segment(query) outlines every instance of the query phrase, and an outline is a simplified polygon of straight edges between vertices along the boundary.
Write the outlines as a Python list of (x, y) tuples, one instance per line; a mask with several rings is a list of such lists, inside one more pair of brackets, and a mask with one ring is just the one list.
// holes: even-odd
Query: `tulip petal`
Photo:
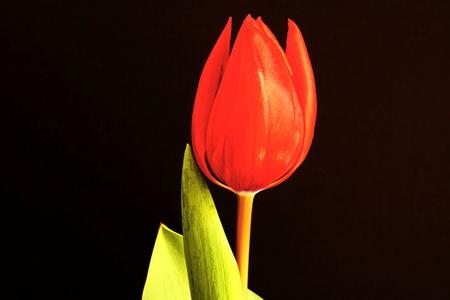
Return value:
[(205, 153), (205, 147), (206, 127), (210, 116), (210, 112), (221, 80), (228, 61), (230, 50), (231, 28), (232, 19), (231, 16), (217, 41), (206, 62), (200, 78), (195, 101), (192, 118), (192, 134), (193, 148), (199, 167), (208, 178), (217, 184), (224, 186), (214, 178), (210, 172), (206, 164)]
[(258, 17), (256, 21), (256, 22), (260, 29), (264, 31), (264, 32), (268, 37), (272, 39), (277, 46), (279, 48), (280, 52), (285, 60), (285, 62), (291, 74), (292, 74), (292, 71), (289, 63), (285, 53), (279, 43), (275, 36), (268, 26), (263, 22), (261, 17)]
[(299, 166), (306, 156), (311, 145), (313, 137), (317, 111), (317, 105), (315, 84), (313, 71), (305, 43), (302, 35), (298, 27), (293, 21), (289, 19), (288, 24), (289, 28), (287, 37), (286, 48), (286, 54), (293, 71), (293, 80), (300, 103), (305, 119), (305, 142), (303, 154), (298, 164)]
[(298, 167), (304, 160), (310, 148), (313, 139), (317, 110), (316, 92), (313, 72), (306, 46), (302, 35), (298, 27), (292, 20), (288, 19), (288, 28), (289, 26), (286, 45), (286, 55), (291, 67), (293, 73), (292, 77), (297, 95), (302, 111), (304, 119), (304, 142), (302, 152), (295, 166), (277, 181), (269, 186), (272, 187), (279, 184), (288, 178)]
[(211, 111), (211, 115), (207, 127), (206, 141), (207, 164), (220, 181), (225, 182), (235, 191), (256, 191), (264, 189), (285, 174), (287, 169), (294, 165), (303, 147), (303, 121), (300, 104), (296, 99), (295, 90), (287, 62), (277, 41), (270, 36), (252, 18), (247, 18), (241, 27)]

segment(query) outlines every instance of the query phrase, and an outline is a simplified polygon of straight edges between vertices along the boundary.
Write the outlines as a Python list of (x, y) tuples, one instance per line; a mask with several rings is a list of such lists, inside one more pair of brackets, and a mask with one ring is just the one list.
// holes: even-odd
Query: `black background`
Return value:
[[(261, 16), (284, 45), (287, 30), (286, 19), (292, 18), (303, 31), (315, 73), (318, 98), (318, 115), (315, 138), (308, 158), (292, 177), (281, 185), (257, 195), (254, 210), (250, 278), (249, 287), (266, 299), (450, 299), (449, 84), (449, 9), (446, 1), (263, 1), (94, 1), (7, 1), (1, 5), (1, 196), (1, 245), (2, 299), (140, 299), (159, 221), (181, 233), (180, 206), (180, 179), (182, 156), (186, 143), (190, 141), (190, 119), (197, 83), (204, 63), (229, 16), (233, 16), (235, 34), (246, 15)], [(234, 244), (235, 199), (233, 194), (211, 184), (211, 189), (229, 239)]]

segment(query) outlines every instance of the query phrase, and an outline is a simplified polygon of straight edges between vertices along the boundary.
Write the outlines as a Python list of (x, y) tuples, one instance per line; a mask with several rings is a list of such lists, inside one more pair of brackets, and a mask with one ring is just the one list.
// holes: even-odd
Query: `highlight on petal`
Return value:
[(279, 49), (281, 54), (285, 60), (285, 62), (291, 74), (292, 74), (292, 71), (288, 60), (284, 51), (273, 33), (265, 23), (263, 22), (261, 17), (258, 17), (256, 21), (256, 22), (261, 29), (262, 30), (263, 30), (268, 37), (272, 39)]

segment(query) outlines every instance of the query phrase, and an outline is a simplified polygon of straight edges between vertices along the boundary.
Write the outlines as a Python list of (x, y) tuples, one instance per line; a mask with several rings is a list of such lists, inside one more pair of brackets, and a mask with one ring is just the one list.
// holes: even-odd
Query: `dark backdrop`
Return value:
[[(180, 170), (185, 143), (190, 142), (190, 119), (197, 82), (206, 59), (229, 16), (234, 18), (234, 34), (246, 15), (261, 16), (284, 45), (288, 17), (296, 22), (304, 34), (316, 76), (318, 100), (318, 115), (315, 139), (306, 161), (288, 181), (257, 196), (254, 211), (250, 279), (250, 288), (267, 299), (450, 299), (449, 106), (449, 19), (446, 1), (263, 1), (52, 1), (19, 1), (1, 3), (1, 217), (2, 299), (140, 299), (154, 241), (160, 220), (180, 233)], [(211, 189), (231, 244), (234, 239), (235, 200), (233, 194), (210, 184)]]

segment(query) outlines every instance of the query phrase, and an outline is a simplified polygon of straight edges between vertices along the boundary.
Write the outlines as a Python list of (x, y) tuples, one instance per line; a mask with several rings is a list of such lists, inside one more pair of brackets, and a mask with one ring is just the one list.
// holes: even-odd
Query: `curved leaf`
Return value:
[[(240, 279), (237, 264), (227, 240), (208, 188), (195, 162), (188, 144), (186, 149), (183, 167), (182, 190), (183, 230), (185, 237), (171, 230), (162, 223), (159, 229), (152, 255), (142, 298), (144, 300), (208, 300), (212, 299), (223, 300), (242, 300)], [(249, 289), (248, 294), (248, 300), (263, 300)]]
[(198, 168), (189, 145), (187, 145), (184, 158), (182, 180), (182, 212), (185, 253), (192, 298), (194, 300), (237, 300), (242, 299), (242, 293), (239, 273), (236, 261), (221, 224), (217, 211), (206, 183)]

